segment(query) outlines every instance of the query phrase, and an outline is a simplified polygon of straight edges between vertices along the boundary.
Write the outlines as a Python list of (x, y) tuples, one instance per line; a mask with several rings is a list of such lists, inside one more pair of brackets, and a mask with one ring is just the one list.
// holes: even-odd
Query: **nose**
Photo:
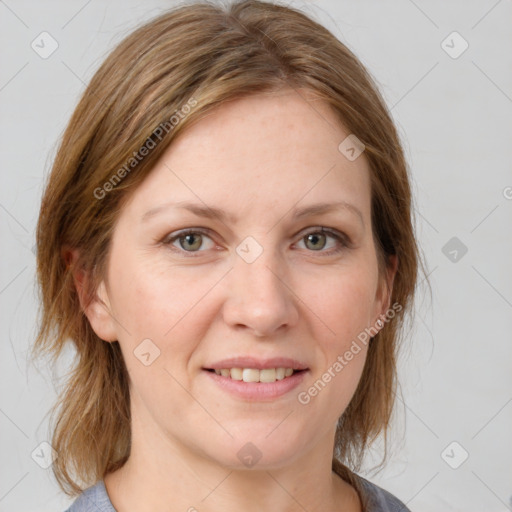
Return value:
[(284, 263), (276, 261), (269, 251), (265, 251), (253, 262), (249, 263), (242, 258), (237, 256), (235, 260), (234, 267), (229, 274), (228, 295), (223, 308), (224, 321), (232, 327), (238, 330), (245, 328), (253, 335), (259, 337), (272, 337), (296, 325), (299, 318), (299, 312), (297, 306), (298, 299), (286, 279), (287, 274), (284, 270)]

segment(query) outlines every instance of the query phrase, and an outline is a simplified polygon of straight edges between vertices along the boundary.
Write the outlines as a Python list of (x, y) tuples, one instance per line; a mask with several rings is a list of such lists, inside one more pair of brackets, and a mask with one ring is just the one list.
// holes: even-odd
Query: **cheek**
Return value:
[[(129, 374), (137, 392), (133, 394), (135, 409), (139, 399), (167, 424), (186, 407), (190, 398), (181, 386), (188, 388), (190, 376), (187, 372), (189, 362), (202, 337), (201, 331), (206, 320), (202, 299), (213, 285), (212, 279), (190, 270), (186, 271), (146, 259), (141, 256), (137, 258), (124, 258), (122, 265), (111, 265), (110, 275), (112, 312), (119, 326), (118, 338)], [(161, 404), (166, 406), (160, 410)]]
[(322, 280), (320, 286), (316, 286), (316, 293), (309, 298), (306, 302), (321, 321), (320, 324), (326, 327), (326, 335), (322, 337), (334, 350), (340, 350), (370, 324), (374, 307), (376, 284), (376, 275), (366, 266), (352, 267), (332, 272), (329, 279)]
[[(307, 303), (320, 320), (313, 320), (319, 329), (314, 335), (318, 349), (321, 353), (321, 362), (313, 379), (306, 388), (301, 389), (302, 393), (299, 397), (299, 402), (322, 412), (325, 424), (330, 425), (337, 421), (348, 405), (354, 394), (360, 380), (365, 365), (368, 346), (366, 340), (362, 341), (360, 336), (369, 325), (374, 297), (374, 282), (368, 269), (357, 271), (352, 267), (350, 271), (334, 273), (330, 281), (323, 286), (317, 288), (317, 293)], [(313, 314), (312, 319), (317, 317)]]
[(319, 388), (325, 385), (326, 393), (322, 392), (321, 403), (329, 410), (333, 420), (339, 417), (348, 405), (357, 387), (365, 364), (369, 338), (365, 335), (365, 329), (370, 326), (374, 305), (377, 280), (377, 273), (368, 261), (366, 264), (354, 265), (333, 276), (332, 283), (324, 288), (318, 299), (324, 306), (325, 322), (336, 335), (327, 335), (322, 338), (322, 349), (325, 357), (324, 366), (321, 371)]
[[(124, 258), (121, 265), (111, 264), (109, 275), (111, 304), (111, 310), (117, 322), (123, 327), (119, 329), (120, 342), (126, 346), (136, 346), (148, 337), (163, 351), (171, 345), (179, 332), (179, 338), (187, 337), (187, 333), (191, 330), (198, 331), (201, 317), (198, 312), (201, 308), (201, 302), (215, 282), (214, 276), (206, 276), (199, 272), (193, 270), (191, 266), (187, 268), (172, 267), (167, 264), (156, 262), (143, 255)], [(188, 345), (181, 350), (186, 348), (190, 351), (194, 348)], [(115, 260), (116, 253), (113, 253), (112, 264)]]

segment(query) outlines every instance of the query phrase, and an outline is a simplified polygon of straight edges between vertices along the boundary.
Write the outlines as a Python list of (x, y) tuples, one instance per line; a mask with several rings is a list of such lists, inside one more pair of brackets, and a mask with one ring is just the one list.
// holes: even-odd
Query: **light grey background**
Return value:
[[(378, 474), (361, 473), (401, 498), (414, 511), (500, 512), (512, 509), (512, 273), (511, 269), (512, 165), (512, 4), (510, 0), (455, 1), (397, 0), (293, 1), (330, 29), (355, 52), (378, 81), (402, 135), (412, 172), (420, 241), (432, 282), (433, 300), (429, 299), (424, 282), (418, 288), (417, 318), (400, 361), (400, 379), (404, 403), (399, 397), (390, 464)], [(49, 170), (59, 139), (85, 85), (110, 49), (140, 23), (174, 4), (169, 1), (28, 1), (0, 0), (1, 65), (0, 70), (1, 147), (0, 232), (2, 252), (0, 276), (1, 354), (1, 424), (0, 511), (63, 511), (71, 502), (59, 490), (50, 469), (42, 469), (30, 456), (41, 442), (49, 440), (46, 415), (56, 396), (51, 373), (43, 366), (39, 371), (26, 363), (27, 350), (34, 337), (37, 303), (34, 293), (34, 232), (45, 173)], [(48, 59), (42, 59), (30, 46), (43, 30), (49, 32), (60, 46)], [(463, 48), (465, 39), (470, 47), (457, 58), (450, 57)], [(459, 247), (444, 246), (455, 236)], [(470, 456), (456, 469), (450, 468), (460, 463), (466, 451)], [(468, 248), (462, 256), (461, 244)]]

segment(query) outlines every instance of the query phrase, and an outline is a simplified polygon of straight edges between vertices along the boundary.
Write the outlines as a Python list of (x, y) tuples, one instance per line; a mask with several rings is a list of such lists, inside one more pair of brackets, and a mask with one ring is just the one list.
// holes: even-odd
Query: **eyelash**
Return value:
[[(321, 233), (326, 234), (338, 241), (340, 245), (338, 248), (327, 251), (308, 251), (311, 252), (317, 252), (322, 256), (331, 256), (337, 254), (350, 247), (350, 242), (347, 236), (335, 230), (322, 227), (319, 227), (305, 233), (300, 239), (301, 241), (309, 235)], [(184, 257), (199, 257), (195, 254), (205, 252), (200, 250), (196, 251), (186, 251), (180, 248), (172, 247), (173, 242), (190, 234), (200, 234), (211, 238), (208, 231), (200, 228), (190, 228), (179, 232), (175, 235), (171, 237), (168, 236), (162, 240), (162, 244), (170, 247), (174, 251), (188, 254)]]

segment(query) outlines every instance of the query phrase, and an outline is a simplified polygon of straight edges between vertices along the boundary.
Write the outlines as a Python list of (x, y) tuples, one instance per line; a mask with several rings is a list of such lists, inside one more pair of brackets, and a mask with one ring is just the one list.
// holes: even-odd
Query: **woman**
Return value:
[(260, 1), (248, 0), (221, 7), (204, 1), (175, 8), (134, 31), (108, 57), (90, 82), (65, 131), (43, 198), (37, 232), (38, 268), (43, 314), (35, 353), (50, 352), (56, 359), (69, 339), (77, 350), (77, 361), (57, 408), (52, 445), (59, 455), (52, 467), (62, 490), (77, 498), (68, 511), (91, 510), (281, 510), (332, 510), (355, 511), (408, 510), (400, 500), (357, 474), (368, 445), (381, 433), (386, 435), (394, 403), (397, 345), (405, 315), (411, 308), (419, 258), (413, 230), (411, 196), (406, 164), (396, 130), (374, 83), (355, 56), (327, 30), (295, 9)]

